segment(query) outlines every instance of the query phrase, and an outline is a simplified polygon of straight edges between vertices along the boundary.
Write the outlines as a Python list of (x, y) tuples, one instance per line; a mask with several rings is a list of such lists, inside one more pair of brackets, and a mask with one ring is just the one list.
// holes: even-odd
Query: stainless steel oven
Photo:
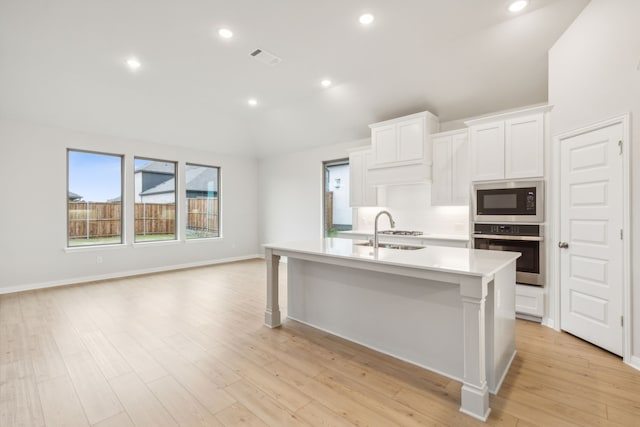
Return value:
[(534, 224), (494, 224), (474, 223), (473, 228), (473, 244), (475, 249), (482, 249), (521, 252), (521, 257), (516, 260), (516, 282), (522, 284), (543, 286), (545, 282), (545, 244), (543, 236), (543, 225)]
[(473, 222), (499, 222), (542, 223), (544, 219), (544, 183), (541, 179), (534, 181), (510, 181), (475, 183), (473, 186), (472, 197)]

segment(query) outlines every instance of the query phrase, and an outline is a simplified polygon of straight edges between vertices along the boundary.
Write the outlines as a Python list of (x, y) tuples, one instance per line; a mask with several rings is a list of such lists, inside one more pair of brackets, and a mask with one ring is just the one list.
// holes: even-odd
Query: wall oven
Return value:
[(516, 260), (516, 283), (530, 285), (543, 286), (545, 274), (544, 261), (545, 248), (542, 230), (543, 226), (538, 224), (490, 224), (474, 223), (473, 228), (473, 244), (475, 249), (482, 249), (521, 252), (521, 257)]
[(473, 187), (472, 196), (473, 222), (495, 222), (502, 223), (509, 222), (532, 223), (542, 223), (544, 219), (544, 182), (540, 180), (534, 181), (510, 181), (475, 183)]

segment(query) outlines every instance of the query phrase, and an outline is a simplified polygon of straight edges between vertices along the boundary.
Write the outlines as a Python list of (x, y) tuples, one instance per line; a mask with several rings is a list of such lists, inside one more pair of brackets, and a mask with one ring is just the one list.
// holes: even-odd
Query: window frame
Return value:
[[(125, 197), (125, 155), (121, 154), (98, 151), (84, 149), (66, 148), (66, 189), (65, 193), (66, 207), (66, 249), (73, 250), (83, 248), (102, 248), (112, 246), (125, 246), (125, 225), (126, 221), (124, 213)], [(68, 195), (70, 191), (70, 152), (115, 157), (120, 158), (120, 242), (97, 243), (82, 245), (70, 245), (69, 199)]]
[[(184, 231), (185, 241), (192, 242), (215, 239), (221, 239), (222, 237), (222, 167), (218, 166), (196, 163), (185, 162), (184, 172), (185, 178), (184, 196), (185, 198), (185, 212)], [(187, 192), (188, 192), (186, 179), (187, 169), (190, 166), (212, 168), (217, 169), (217, 197), (218, 201), (217, 212), (217, 219), (218, 235), (209, 237), (199, 237), (189, 238), (187, 235), (189, 217)]]
[[(179, 204), (179, 187), (180, 181), (179, 177), (180, 169), (180, 162), (177, 160), (169, 160), (151, 157), (132, 155), (132, 161), (133, 169), (132, 173), (133, 197), (133, 209), (132, 213), (133, 231), (132, 241), (134, 245), (159, 244), (168, 244), (179, 241), (179, 234), (180, 228), (178, 225), (180, 221)], [(136, 214), (136, 199), (138, 195), (136, 191), (136, 180), (135, 176), (136, 170), (136, 160), (143, 160), (153, 162), (169, 163), (174, 165), (174, 172), (173, 176), (174, 182), (174, 228), (173, 233), (174, 237), (171, 239), (164, 239), (156, 240), (152, 239), (146, 240), (137, 240), (138, 235), (136, 232), (136, 223), (137, 219)]]

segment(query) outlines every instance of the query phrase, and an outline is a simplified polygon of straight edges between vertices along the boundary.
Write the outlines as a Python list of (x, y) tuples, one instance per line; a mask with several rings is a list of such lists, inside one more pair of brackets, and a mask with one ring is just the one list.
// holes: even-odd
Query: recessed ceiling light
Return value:
[(258, 102), (256, 99), (252, 98), (248, 100), (248, 104), (251, 106), (257, 106)]
[(364, 25), (368, 25), (372, 23), (374, 21), (375, 17), (371, 14), (367, 14), (369, 13), (365, 14), (364, 14), (359, 17), (359, 22)]
[(513, 1), (509, 4), (508, 9), (510, 12), (515, 13), (519, 12), (526, 8), (529, 2), (528, 0), (517, 0)]
[(220, 28), (218, 32), (219, 36), (226, 39), (233, 37), (233, 32), (230, 30), (226, 28)]
[(133, 57), (126, 59), (126, 63), (130, 70), (132, 71), (136, 71), (141, 67), (141, 63), (140, 62), (137, 58)]
[(332, 82), (328, 79), (325, 79), (321, 81), (321, 85), (326, 88), (327, 87), (331, 86)]

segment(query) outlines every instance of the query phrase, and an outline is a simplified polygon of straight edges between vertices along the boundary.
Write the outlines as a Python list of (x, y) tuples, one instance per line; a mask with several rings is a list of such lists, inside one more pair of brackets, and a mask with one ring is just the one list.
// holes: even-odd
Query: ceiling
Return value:
[[(269, 0), (108, 0), (0, 0), (0, 114), (5, 117), (27, 120), (73, 129), (187, 147), (260, 156), (368, 137), (368, 124), (427, 109), (447, 121), (543, 102), (547, 100), (547, 51), (581, 11), (589, 0), (533, 0), (524, 12), (514, 16), (506, 10), (506, 0)], [(274, 67), (259, 62), (248, 55), (258, 47), (276, 54), (284, 60)], [(130, 55), (138, 57), (143, 66), (134, 74), (124, 64)], [(377, 20), (366, 28), (357, 21), (362, 12), (372, 12)], [(229, 27), (235, 36), (226, 41), (217, 36), (218, 28)], [(322, 78), (330, 78), (334, 85), (325, 89), (318, 84)], [(260, 102), (253, 108), (246, 104), (251, 96)]]

